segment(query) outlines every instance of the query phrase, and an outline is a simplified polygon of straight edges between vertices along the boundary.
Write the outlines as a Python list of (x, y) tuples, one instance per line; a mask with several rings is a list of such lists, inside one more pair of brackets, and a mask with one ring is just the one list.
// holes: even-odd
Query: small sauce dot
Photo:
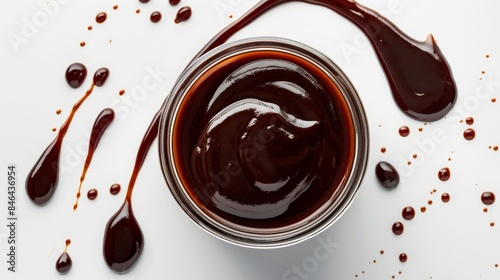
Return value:
[(403, 219), (408, 220), (412, 220), (415, 216), (416, 213), (415, 212), (414, 208), (410, 206), (406, 206), (402, 211), (402, 215)]
[(473, 140), (475, 138), (476, 134), (474, 130), (469, 128), (470, 129), (466, 129), (463, 134), (464, 138), (469, 141)]
[(496, 98), (492, 98), (491, 101), (493, 103), (497, 102), (496, 101)]
[(409, 136), (410, 132), (410, 130), (408, 126), (403, 126), (399, 128), (399, 132), (400, 136), (405, 137)]
[(384, 162), (383, 161), (378, 163), (375, 169), (376, 176), (379, 182), (383, 187), (388, 189), (392, 189), (398, 186), (400, 178), (398, 173), (396, 169), (390, 163)]
[(413, 154), (412, 158), (413, 157), (415, 159), (419, 156), (417, 154)]
[(82, 41), (81, 43), (80, 41), (80, 46), (83, 47), (86, 45), (86, 42)]
[(427, 209), (426, 208), (425, 206), (422, 206), (420, 209), (421, 212), (424, 213), (425, 213)]
[(136, 9), (136, 14), (138, 14), (142, 11), (140, 9)]
[(139, 0), (139, 2), (143, 3), (147, 3), (151, 0)]
[(485, 213), (489, 212), (488, 211), (488, 208), (484, 208), (483, 211)]
[(497, 264), (495, 264), (495, 267), (498, 268), (500, 266)]
[(89, 25), (87, 28), (89, 31), (93, 29), (92, 25)]
[(447, 181), (449, 180), (451, 176), (451, 172), (449, 168), (446, 167), (439, 170), (438, 175), (439, 180), (444, 181), (442, 182)]
[(158, 11), (154, 11), (150, 16), (150, 18), (151, 22), (156, 23), (157, 23), (161, 20), (162, 16), (162, 14)]
[(494, 151), (498, 151), (498, 146), (494, 146), (493, 149)]
[(169, 0), (170, 5), (175, 6), (179, 4), (181, 0)]
[(52, 131), (55, 132), (57, 131), (57, 128), (52, 128)]
[(119, 6), (118, 5), (114, 5), (113, 8), (115, 10), (117, 10)]
[(443, 193), (441, 197), (441, 200), (445, 203), (449, 202), (450, 200), (450, 195), (447, 193)]
[(116, 195), (119, 194), (121, 190), (121, 186), (118, 184), (113, 184), (110, 188), (110, 192), (112, 195)]
[(494, 227), (495, 225), (494, 221), (493, 223), (492, 221), (490, 224), (491, 227)]
[(95, 200), (97, 198), (98, 194), (98, 193), (97, 189), (90, 189), (87, 193), (87, 198), (90, 200)]
[(96, 22), (100, 24), (104, 23), (105, 22), (107, 18), (107, 14), (105, 12), (101, 12), (97, 14), (96, 18)]
[(380, 250), (380, 254), (383, 255), (385, 253), (384, 250)]
[(56, 112), (57, 115), (60, 115), (62, 111), (61, 109), (58, 109)]
[(181, 22), (184, 22), (190, 19), (192, 15), (192, 11), (190, 7), (186, 6), (184, 7), (182, 7), (178, 12), (174, 21), (177, 24)]
[(122, 96), (125, 94), (125, 90), (123, 89), (122, 88), (119, 92), (119, 95)]
[(487, 191), (488, 192), (485, 192), (481, 195), (481, 199), (482, 203), (486, 205), (490, 205), (494, 204), (496, 197), (495, 199), (495, 194), (491, 192)]
[(419, 128), (418, 131), (421, 132), (423, 131), (423, 128)]
[(381, 150), (382, 153), (386, 153), (387, 149), (384, 147), (382, 147)]
[(411, 165), (412, 163), (413, 162), (409, 161), (408, 160), (407, 165)]
[(404, 262), (403, 263), (407, 261), (408, 257), (406, 253), (401, 253), (399, 256), (399, 257), (400, 262)]
[(488, 53), (486, 56), (486, 58), (489, 58), (490, 57)]
[(472, 117), (467, 117), (465, 121), (467, 125), (473, 125), (474, 123), (474, 118)]
[(485, 73), (485, 71), (483, 71), (480, 73), (484, 75)]
[(433, 201), (432, 200), (428, 200), (428, 205), (432, 205), (433, 203)]
[(395, 222), (392, 226), (392, 232), (396, 235), (401, 235), (404, 231), (404, 225), (400, 222)]

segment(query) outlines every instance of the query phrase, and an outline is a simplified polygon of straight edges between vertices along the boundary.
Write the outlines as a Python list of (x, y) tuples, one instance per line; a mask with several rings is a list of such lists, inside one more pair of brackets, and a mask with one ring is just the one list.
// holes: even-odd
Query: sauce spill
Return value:
[(90, 165), (92, 161), (93, 156), (102, 136), (114, 119), (115, 114), (112, 109), (107, 108), (102, 111), (101, 112), (96, 119), (92, 129), (91, 135), (89, 141), (89, 146), (87, 155), (81, 177), (80, 176), (80, 181), (73, 210), (76, 211), (78, 207), (79, 197), (80, 199), (82, 185), (85, 179), (86, 174)]
[(70, 87), (75, 88), (75, 89), (80, 87), (83, 83), (87, 75), (87, 68), (81, 63), (73, 63), (67, 68), (65, 76), (67, 82)]
[(130, 180), (124, 202), (119, 210), (111, 217), (106, 226), (104, 234), (104, 239), (103, 252), (106, 263), (110, 269), (116, 272), (122, 273), (131, 269), (138, 260), (142, 252), (144, 245), (144, 240), (142, 232), (138, 223), (133, 213), (132, 204), (132, 193), (138, 175), (142, 167), (148, 151), (158, 134), (159, 120), (160, 114), (157, 112), (143, 139), (138, 151), (134, 168)]
[(58, 182), (59, 166), (60, 162), (59, 161), (61, 150), (63, 140), (69, 128), (74, 116), (80, 107), (91, 94), (99, 78), (98, 71), (94, 76), (94, 80), (91, 86), (80, 100), (75, 103), (65, 123), (61, 127), (55, 139), (49, 145), (37, 161), (28, 175), (26, 181), (26, 191), (29, 197), (35, 204), (42, 205), (46, 204), (54, 194)]
[(184, 22), (190, 19), (192, 15), (192, 11), (190, 7), (186, 6), (184, 7), (182, 7), (178, 12), (174, 21), (177, 24), (181, 22)]
[(64, 274), (68, 273), (72, 266), (72, 260), (68, 253), (67, 252), (68, 247), (71, 243), (71, 239), (67, 239), (65, 243), (65, 249), (61, 256), (60, 256), (56, 262), (56, 269), (59, 273)]
[(486, 205), (490, 205), (494, 204), (496, 198), (494, 193), (488, 191), (486, 192), (485, 192), (481, 195), (481, 199), (482, 203)]
[(377, 164), (375, 170), (376, 176), (379, 182), (384, 188), (391, 189), (396, 188), (399, 183), (399, 179), (400, 181), (399, 175), (396, 169), (390, 163), (382, 161)]
[(161, 20), (162, 16), (162, 14), (158, 11), (154, 11), (150, 16), (150, 18), (151, 22), (156, 23), (157, 23)]
[(98, 190), (96, 189), (90, 189), (87, 193), (87, 198), (90, 200), (95, 200), (97, 198), (98, 194)]
[[(353, 1), (337, 0), (333, 1), (321, 0), (293, 0), (301, 2), (323, 6), (338, 13), (360, 28), (369, 39), (377, 55), (391, 87), (394, 100), (403, 113), (414, 119), (426, 122), (435, 121), (444, 117), (452, 108), (456, 101), (456, 86), (452, 76), (451, 69), (431, 34), (423, 43), (415, 40), (404, 33), (395, 25), (375, 11)], [(214, 37), (198, 54), (195, 59), (210, 50), (222, 44), (238, 31), (266, 12), (279, 5), (293, 1), (287, 0), (262, 0), (242, 17), (228, 26)]]

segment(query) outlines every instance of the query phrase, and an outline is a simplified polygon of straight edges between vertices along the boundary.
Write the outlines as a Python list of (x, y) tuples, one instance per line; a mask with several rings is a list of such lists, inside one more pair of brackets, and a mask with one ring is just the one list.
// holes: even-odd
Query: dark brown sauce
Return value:
[(404, 225), (400, 222), (395, 222), (392, 226), (392, 232), (396, 235), (401, 235), (404, 231)]
[(472, 117), (467, 117), (465, 121), (467, 125), (473, 125), (474, 123), (474, 118)]
[(115, 195), (119, 194), (121, 190), (121, 185), (119, 184), (113, 184), (110, 188), (110, 194)]
[(451, 197), (450, 196), (448, 193), (443, 193), (441, 197), (442, 201), (445, 203), (449, 202)]
[(107, 18), (107, 14), (105, 12), (101, 12), (97, 14), (95, 19), (98, 24), (101, 24), (105, 22)]
[(150, 16), (150, 18), (151, 22), (156, 23), (158, 23), (162, 18), (162, 14), (158, 11), (154, 11)]
[(55, 266), (57, 271), (62, 274), (64, 274), (68, 273), (72, 266), (72, 260), (68, 253), (67, 254), (68, 247), (71, 243), (71, 239), (67, 239), (65, 243), (65, 249), (61, 256), (58, 259)]
[(147, 3), (151, 1), (149, 0), (139, 0), (139, 2), (143, 3)]
[(407, 207), (405, 207), (402, 211), (402, 217), (406, 220), (411, 220), (415, 217), (416, 213), (413, 207), (409, 206)]
[(324, 199), (334, 199), (341, 190), (342, 183), (348, 176), (352, 165), (354, 133), (348, 107), (337, 87), (325, 73), (317, 70), (316, 66), (294, 55), (275, 51), (255, 51), (231, 57), (219, 63), (194, 83), (180, 107), (173, 131), (173, 147), (175, 164), (185, 187), (192, 198), (204, 211), (236, 225), (248, 227), (263, 228), (286, 226), (302, 221), (317, 212), (324, 204)]
[(60, 129), (56, 137), (51, 144), (47, 147), (29, 173), (26, 180), (26, 191), (29, 197), (35, 204), (42, 205), (46, 204), (53, 195), (57, 185), (58, 179), (61, 148), (63, 140), (69, 128), (74, 116), (80, 107), (91, 94), (93, 92), (94, 86), (94, 82), (82, 98), (75, 103), (67, 119)]
[(99, 87), (103, 86), (106, 82), (110, 74), (110, 72), (108, 68), (102, 67), (104, 68), (99, 68), (95, 73), (93, 79), (95, 86)]
[(476, 135), (475, 130), (471, 128), (469, 128), (464, 131), (463, 135), (466, 140), (470, 141), (474, 139)]
[(65, 75), (66, 80), (69, 86), (76, 89), (80, 87), (83, 83), (87, 75), (87, 68), (81, 63), (72, 63), (67, 69)]
[(405, 137), (409, 136), (410, 132), (410, 128), (406, 126), (403, 126), (399, 128), (399, 133), (401, 137)]
[(97, 198), (98, 194), (98, 190), (96, 189), (90, 189), (87, 193), (87, 198), (90, 200), (95, 200)]
[(443, 181), (447, 181), (449, 180), (451, 176), (451, 172), (449, 168), (447, 167), (446, 167), (439, 170), (438, 175), (439, 180)]
[[(451, 69), (431, 34), (424, 42), (417, 41), (405, 34), (395, 25), (375, 11), (353, 1), (337, 0), (333, 1), (321, 0), (294, 0), (300, 2), (318, 5), (328, 8), (340, 14), (357, 26), (366, 34), (375, 50), (391, 87), (394, 99), (399, 108), (409, 117), (426, 122), (440, 120), (452, 109), (456, 101), (456, 86), (452, 76)], [(262, 0), (241, 18), (231, 24), (214, 37), (199, 53), (195, 58), (224, 43), (234, 34), (268, 11), (279, 5), (292, 2), (291, 0)]]
[(422, 213), (425, 213), (427, 209), (426, 208), (425, 206), (422, 206), (420, 209)]
[(192, 15), (192, 11), (190, 7), (186, 6), (181, 8), (180, 8), (178, 12), (174, 21), (177, 24), (181, 22), (184, 22), (190, 19)]
[(382, 161), (377, 164), (375, 170), (376, 176), (379, 182), (383, 187), (388, 189), (392, 189), (398, 186), (400, 179), (399, 174), (395, 168), (390, 163)]
[(169, 0), (170, 5), (174, 6), (178, 5), (181, 1), (182, 0)]
[(402, 253), (399, 255), (399, 259), (401, 263), (402, 262), (405, 263), (408, 259), (408, 257), (406, 253)]
[(494, 204), (494, 203), (496, 199), (495, 194), (492, 192), (486, 191), (488, 192), (483, 192), (482, 196), (481, 194), (481, 199), (482, 203), (486, 205), (490, 205)]
[(114, 119), (115, 114), (112, 109), (107, 108), (100, 112), (94, 123), (89, 141), (89, 145), (87, 155), (83, 169), (80, 179), (80, 183), (78, 189), (75, 202), (73, 206), (73, 210), (76, 211), (78, 207), (79, 197), (80, 199), (82, 185), (85, 179), (86, 174), (90, 165), (92, 161), (93, 156), (97, 148), (101, 138), (106, 130)]
[(141, 169), (150, 147), (158, 135), (159, 119), (160, 114), (157, 113), (144, 136), (138, 151), (135, 164), (128, 187), (125, 199), (120, 209), (111, 217), (106, 226), (104, 234), (103, 252), (106, 263), (110, 269), (116, 272), (122, 273), (129, 270), (133, 267), (140, 257), (144, 247), (144, 238), (140, 227), (133, 213), (132, 204), (132, 195), (137, 177)]

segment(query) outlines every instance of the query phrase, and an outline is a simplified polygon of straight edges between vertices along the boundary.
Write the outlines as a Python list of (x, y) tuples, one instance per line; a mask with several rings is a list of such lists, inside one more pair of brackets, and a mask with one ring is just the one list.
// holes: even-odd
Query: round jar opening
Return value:
[(293, 243), (324, 228), (341, 214), (352, 199), (360, 183), (366, 162), (367, 142), (366, 120), (356, 93), (346, 78), (330, 60), (310, 48), (299, 43), (281, 39), (260, 38), (233, 43), (215, 50), (202, 57), (184, 72), (167, 101), (160, 131), (160, 155), (169, 187), (179, 203), (195, 222), (216, 236), (235, 243), (257, 247)]

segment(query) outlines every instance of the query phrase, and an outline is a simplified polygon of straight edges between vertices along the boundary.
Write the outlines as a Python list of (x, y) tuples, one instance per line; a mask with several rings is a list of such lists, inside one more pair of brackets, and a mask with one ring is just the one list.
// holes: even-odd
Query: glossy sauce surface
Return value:
[(272, 51), (255, 51), (225, 60), (205, 73), (192, 87), (181, 106), (174, 130), (174, 155), (178, 171), (190, 195), (206, 212), (235, 224), (260, 228), (286, 226), (308, 217), (337, 195), (350, 170), (354, 147), (353, 142), (354, 137), (351, 119), (345, 101), (336, 87), (325, 74), (309, 63), (293, 55)]

